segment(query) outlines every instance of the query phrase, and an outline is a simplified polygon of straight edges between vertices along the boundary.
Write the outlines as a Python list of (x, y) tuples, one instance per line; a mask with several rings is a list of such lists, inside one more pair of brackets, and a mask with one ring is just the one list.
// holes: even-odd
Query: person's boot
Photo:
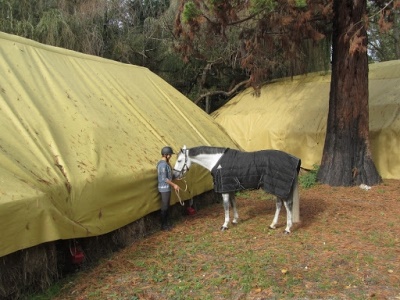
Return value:
[(172, 222), (171, 224), (169, 216), (169, 211), (166, 211), (166, 225), (169, 231), (170, 230), (173, 228)]
[(161, 211), (161, 230), (169, 230), (168, 224), (167, 221), (167, 211)]

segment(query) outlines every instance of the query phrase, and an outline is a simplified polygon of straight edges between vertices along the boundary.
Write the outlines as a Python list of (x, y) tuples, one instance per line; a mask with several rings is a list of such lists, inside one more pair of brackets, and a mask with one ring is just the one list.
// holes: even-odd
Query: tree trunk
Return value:
[(396, 59), (400, 59), (400, 12), (399, 14), (400, 9), (393, 11), (394, 18), (393, 25), (393, 33), (395, 46), (395, 55)]
[(369, 136), (368, 76), (368, 60), (366, 51), (367, 37), (365, 25), (363, 21), (366, 11), (366, 0), (333, 0), (334, 15), (333, 26), (332, 72), (326, 137), (321, 164), (318, 174), (318, 181), (334, 186), (349, 186), (362, 184), (374, 185), (382, 181), (373, 162), (370, 149)]

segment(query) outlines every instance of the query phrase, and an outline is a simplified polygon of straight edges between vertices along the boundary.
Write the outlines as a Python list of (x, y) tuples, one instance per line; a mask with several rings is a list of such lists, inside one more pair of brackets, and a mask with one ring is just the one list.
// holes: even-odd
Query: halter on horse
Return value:
[(189, 169), (192, 163), (197, 163), (210, 171), (213, 177), (215, 192), (222, 194), (223, 204), (225, 212), (225, 221), (220, 230), (228, 229), (229, 217), (229, 207), (232, 205), (234, 216), (232, 223), (237, 223), (239, 217), (236, 207), (234, 192), (246, 189), (257, 189), (262, 187), (266, 191), (276, 196), (276, 210), (274, 218), (270, 226), (271, 229), (275, 230), (282, 204), (284, 204), (287, 212), (287, 224), (285, 229), (285, 233), (290, 233), (293, 222), (299, 222), (299, 204), (297, 176), (300, 168), (301, 160), (282, 151), (272, 150), (266, 150), (254, 152), (243, 152), (226, 148), (202, 146), (188, 149), (184, 145), (178, 155), (173, 171), (175, 177), (182, 178)]

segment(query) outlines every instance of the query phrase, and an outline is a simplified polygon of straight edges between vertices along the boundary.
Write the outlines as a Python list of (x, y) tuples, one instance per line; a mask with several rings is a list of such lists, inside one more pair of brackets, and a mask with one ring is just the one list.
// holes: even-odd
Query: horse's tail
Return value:
[(298, 183), (298, 174), (296, 173), (292, 188), (292, 219), (293, 223), (301, 222), (300, 221), (300, 201)]

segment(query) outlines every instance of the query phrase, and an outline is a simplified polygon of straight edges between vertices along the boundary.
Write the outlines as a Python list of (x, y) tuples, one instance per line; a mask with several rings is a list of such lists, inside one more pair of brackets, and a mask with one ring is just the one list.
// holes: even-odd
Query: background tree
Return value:
[(372, 160), (369, 141), (368, 76), (367, 40), (366, 27), (366, 1), (342, 0), (333, 0), (334, 15), (333, 22), (332, 73), (329, 103), (329, 108), (326, 137), (321, 165), (317, 176), (319, 181), (325, 183), (336, 186), (345, 186), (363, 183), (371, 185), (379, 183), (381, 179)]
[[(370, 62), (377, 61), (384, 61), (400, 59), (400, 9), (396, 7), (396, 3), (387, 2), (385, 1), (377, 3), (368, 1), (368, 6), (370, 18), (367, 30), (368, 38), (368, 53)], [(392, 9), (387, 9), (392, 7)], [(386, 20), (390, 22), (385, 22)]]
[[(347, 0), (333, 0), (334, 17), (333, 22), (333, 34), (332, 39), (333, 43), (332, 72), (327, 129), (321, 165), (317, 177), (320, 182), (336, 186), (343, 186), (363, 184), (373, 185), (382, 182), (372, 158), (369, 139), (368, 75), (367, 38), (368, 19), (367, 12), (367, 1)], [(376, 1), (376, 5), (381, 7), (379, 23), (381, 28), (389, 28), (393, 21), (392, 15), (400, 5), (400, 1)]]
[(119, 61), (153, 68), (157, 68), (160, 56), (165, 55), (165, 40), (171, 45), (171, 25), (174, 17), (170, 17), (169, 26), (167, 30), (162, 26), (165, 21), (163, 15), (169, 7), (169, 0), (148, 0), (144, 1), (136, 0), (0, 0), (0, 30), (9, 33), (21, 36), (47, 44)]
[(242, 88), (252, 85), (257, 92), (262, 83), (274, 78), (302, 74), (308, 71), (328, 70), (330, 57), (329, 26), (326, 21), (329, 17), (330, 9), (329, 1), (310, 1), (309, 5), (304, 1), (282, 1), (265, 0), (243, 1), (224, 1), (220, 0), (212, 1), (191, 0), (180, 2), (175, 24), (175, 32), (178, 39), (175, 44), (176, 49), (187, 63), (200, 62), (202, 69), (199, 73), (198, 80), (198, 94), (192, 96), (197, 104), (204, 97), (213, 97), (218, 100), (223, 96), (231, 96)]

